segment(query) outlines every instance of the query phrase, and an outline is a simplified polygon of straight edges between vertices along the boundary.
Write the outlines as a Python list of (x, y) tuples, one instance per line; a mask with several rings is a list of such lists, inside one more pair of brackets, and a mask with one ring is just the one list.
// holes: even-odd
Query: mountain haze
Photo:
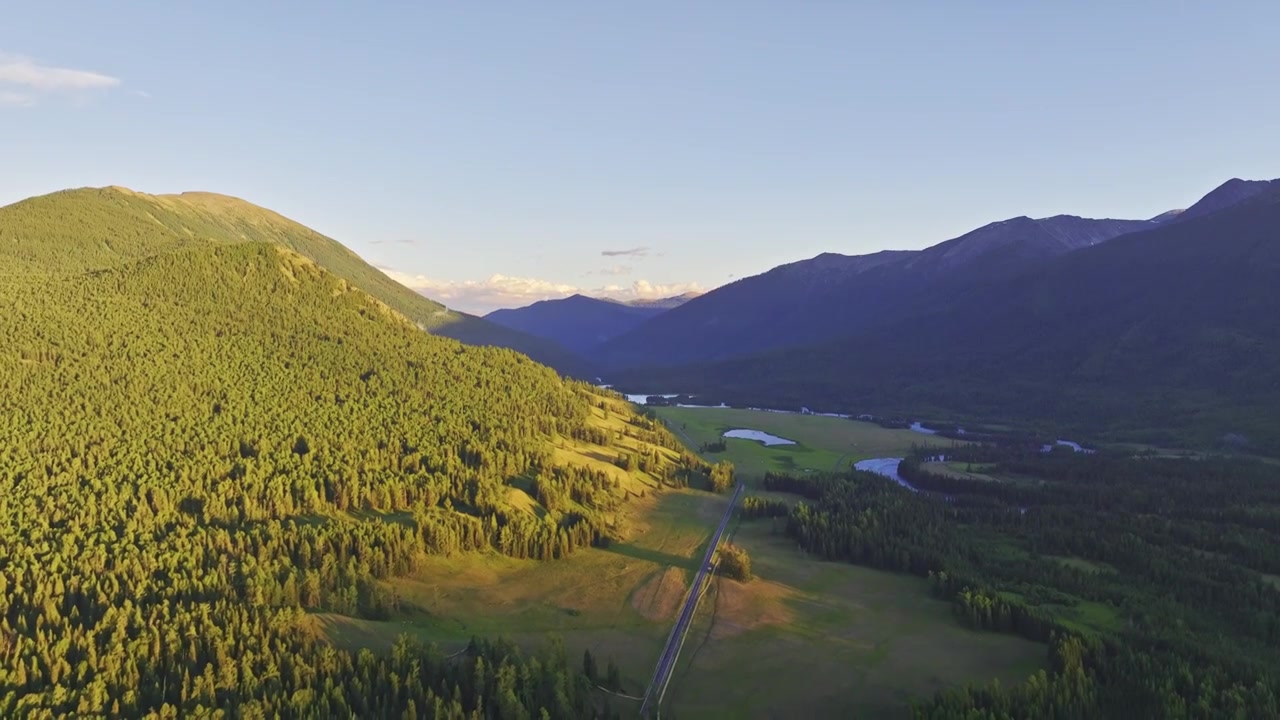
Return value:
[(690, 291), (679, 295), (662, 298), (644, 299), (644, 298), (627, 301), (626, 304), (633, 307), (672, 309), (681, 305), (701, 295), (701, 292)]

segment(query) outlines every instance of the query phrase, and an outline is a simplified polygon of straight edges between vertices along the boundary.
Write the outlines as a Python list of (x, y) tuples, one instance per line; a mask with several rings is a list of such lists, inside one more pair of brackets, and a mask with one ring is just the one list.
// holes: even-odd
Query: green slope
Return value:
[[(543, 560), (565, 556), (604, 534), (625, 497), (616, 477), (573, 460), (573, 447), (595, 456), (634, 451), (655, 458), (647, 470), (627, 477), (651, 484), (680, 460), (674, 439), (644, 425), (626, 406), (507, 349), (466, 347), (422, 332), (397, 310), (281, 243), (181, 240), (156, 247), (154, 226), (173, 219), (156, 211), (129, 224), (99, 225), (102, 215), (89, 213), (45, 226), (42, 243), (7, 233), (6, 273), (0, 287), (0, 409), (0, 716), (204, 716), (213, 708), (243, 717), (401, 717), (432, 706), (436, 717), (463, 717), (482, 703), (559, 717), (587, 716), (596, 706), (576, 667), (554, 652), (534, 663), (513, 648), (480, 646), (456, 663), (422, 647), (402, 646), (388, 657), (334, 651), (315, 637), (312, 610), (382, 619), (408, 610), (383, 580), (413, 571), (425, 555), (476, 551)], [(625, 441), (598, 425), (601, 405), (609, 406), (614, 421), (639, 423)], [(472, 685), (488, 669), (511, 680)], [(137, 208), (134, 198), (111, 192), (107, 196)], [(163, 212), (164, 200), (143, 201)]]
[(149, 195), (115, 187), (69, 190), (33, 198), (0, 209), (0, 272), (83, 271), (110, 268), (127, 261), (209, 243), (266, 242), (293, 250), (374, 296), (427, 331), (474, 345), (491, 345), (512, 348), (562, 372), (581, 377), (589, 374), (581, 360), (553, 343), (494, 325), (474, 316), (452, 311), (393, 281), (343, 245), (281, 215), (236, 198), (210, 193), (185, 193), (178, 195)]

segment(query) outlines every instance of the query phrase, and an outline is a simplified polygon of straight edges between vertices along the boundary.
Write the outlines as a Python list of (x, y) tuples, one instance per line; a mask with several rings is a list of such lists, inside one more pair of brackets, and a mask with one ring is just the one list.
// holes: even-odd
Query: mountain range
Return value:
[(1149, 221), (1099, 220), (1061, 216), (1037, 220), (1024, 217), (993, 223), (923, 251), (885, 251), (859, 257), (827, 253), (723, 286), (602, 345), (592, 358), (609, 370), (639, 367), (670, 366), (730, 358), (774, 349), (806, 345), (865, 331), (908, 317), (923, 308), (947, 299), (975, 282), (1003, 278), (1049, 259), (1150, 225)]
[(783, 265), (655, 312), (580, 296), (492, 314), (485, 319), (559, 344), (616, 386), (640, 392), (697, 393), (709, 401), (854, 412), (903, 413), (934, 412), (938, 417), (980, 419), (1004, 418), (1107, 431), (1158, 442), (1190, 428), (1200, 444), (1244, 436), (1254, 448), (1280, 446), (1280, 410), (1275, 387), (1280, 345), (1267, 307), (1280, 307), (1280, 274), (1272, 260), (1280, 238), (1280, 182), (1231, 179), (1187, 207), (1146, 219), (1095, 219), (1066, 215), (1035, 219), (1023, 216), (995, 222), (925, 249), (853, 256), (830, 253)]
[(976, 288), (1003, 282), (1064, 256), (1132, 233), (1208, 215), (1276, 189), (1280, 181), (1247, 181), (1231, 179), (1183, 211), (1166, 213), (1149, 220), (1088, 219), (1064, 214), (1038, 220), (1023, 216), (992, 223), (920, 251), (884, 251), (859, 257), (827, 253), (725, 285), (601, 345), (590, 358), (604, 371), (682, 365), (734, 358), (773, 350), (817, 344), (891, 326), (942, 305), (952, 304)]
[(300, 255), (363, 291), (421, 330), (471, 344), (510, 347), (569, 376), (605, 378), (620, 388), (642, 392), (682, 392), (735, 403), (857, 412), (933, 414), (950, 419), (1018, 419), (1077, 427), (1105, 427), (1134, 438), (1152, 427), (1194, 429), (1199, 441), (1245, 436), (1253, 447), (1271, 447), (1280, 436), (1279, 343), (1271, 308), (1280, 307), (1280, 273), (1274, 259), (1280, 233), (1280, 182), (1232, 179), (1188, 207), (1145, 220), (1017, 217), (989, 224), (921, 251), (881, 251), (859, 257), (830, 253), (781, 266), (701, 295), (631, 303), (576, 296), (493, 313), (484, 319), (455, 312), (396, 283), (335, 241), (245, 200), (214, 194), (148, 195), (121, 188), (68, 190), (0, 208), (0, 272), (25, 277), (49, 272), (92, 273), (196, 247), (263, 241)]
[(699, 393), (713, 400), (855, 412), (933, 412), (949, 418), (1006, 418), (1109, 431), (1158, 443), (1186, 428), (1202, 443), (1240, 437), (1256, 448), (1280, 449), (1280, 325), (1273, 316), (1280, 303), (1280, 183), (1231, 180), (1183, 212), (1147, 221), (1096, 221), (1061, 217), (1038, 221), (1020, 218), (988, 226), (924, 251), (879, 253), (860, 257), (824, 256), (782, 267), (710, 293), (606, 344), (604, 358), (616, 368), (608, 378), (620, 387), (641, 391)]

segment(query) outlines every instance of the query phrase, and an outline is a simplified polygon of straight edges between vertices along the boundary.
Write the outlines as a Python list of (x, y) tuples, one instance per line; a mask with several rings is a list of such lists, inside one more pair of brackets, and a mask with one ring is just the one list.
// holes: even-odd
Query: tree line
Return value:
[(987, 463), (985, 480), (949, 473), (930, 462), (938, 450), (921, 450), (898, 470), (914, 485), (930, 492), (913, 493), (884, 478), (856, 471), (841, 475), (767, 476), (765, 488), (804, 497), (787, 515), (785, 532), (817, 556), (926, 577), (934, 594), (951, 602), (958, 621), (976, 629), (1016, 634), (1048, 644), (1052, 669), (1014, 687), (989, 686), (944, 692), (914, 708), (918, 718), (1276, 717), (1280, 706), (1280, 589), (1275, 581), (1280, 488), (1271, 465), (1238, 458), (1156, 458), (1104, 453), (1095, 455), (1012, 447), (975, 447), (947, 451), (947, 461)]

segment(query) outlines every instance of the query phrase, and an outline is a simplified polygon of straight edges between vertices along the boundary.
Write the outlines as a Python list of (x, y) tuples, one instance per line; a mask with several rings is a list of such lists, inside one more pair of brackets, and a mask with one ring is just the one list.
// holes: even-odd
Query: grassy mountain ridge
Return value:
[(470, 315), (455, 312), (395, 282), (341, 244), (283, 216), (240, 199), (212, 193), (185, 193), (178, 195), (150, 195), (116, 187), (68, 190), (25, 200), (0, 209), (0, 272), (68, 272), (106, 269), (127, 261), (207, 243), (267, 242), (293, 250), (370, 293), (427, 331), (475, 345), (495, 345), (513, 348), (564, 372), (581, 376), (587, 374), (581, 361), (549, 342), (492, 325)]
[[(391, 618), (403, 608), (385, 580), (411, 572), (425, 555), (479, 552), (550, 561), (600, 539), (629, 491), (693, 469), (675, 441), (610, 394), (569, 380), (508, 349), (467, 347), (420, 331), (414, 320), (303, 254), (273, 242), (176, 241), (155, 252), (148, 246), (153, 215), (88, 238), (74, 226), (42, 235), (49, 248), (9, 233), (0, 296), (0, 459), (0, 716), (200, 716), (214, 712), (263, 717), (416, 716), (420, 707), (438, 717), (463, 718), (483, 706), (503, 706), (505, 715), (574, 717), (595, 713), (597, 705), (580, 670), (554, 651), (534, 661), (515, 647), (478, 643), (468, 655), (449, 664), (436, 650), (407, 641), (381, 657), (335, 650), (315, 637), (307, 614), (318, 611), (371, 618)], [(601, 468), (595, 456), (637, 458), (639, 469)]]
[(1243, 435), (1253, 449), (1280, 452), (1280, 327), (1274, 321), (1274, 308), (1280, 307), (1280, 192), (1269, 192), (1230, 209), (1166, 224), (1078, 251), (1000, 283), (973, 286), (944, 305), (878, 329), (829, 344), (670, 371), (640, 371), (609, 378), (620, 385), (641, 384), (645, 389), (706, 393), (722, 400), (862, 412), (938, 413), (945, 416), (1031, 421), (1088, 431), (1108, 430), (1123, 436), (1157, 442), (1188, 440), (1210, 446), (1228, 435)]

